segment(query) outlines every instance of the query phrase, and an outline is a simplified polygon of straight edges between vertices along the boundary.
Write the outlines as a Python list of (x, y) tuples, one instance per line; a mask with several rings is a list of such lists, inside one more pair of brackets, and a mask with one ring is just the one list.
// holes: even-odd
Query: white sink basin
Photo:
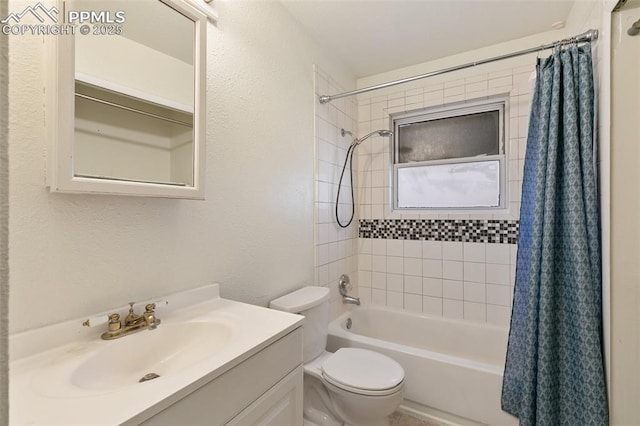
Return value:
[(142, 377), (151, 373), (160, 376), (157, 380), (196, 364), (210, 357), (230, 340), (231, 328), (223, 323), (208, 321), (206, 322), (191, 322), (168, 324), (162, 324), (153, 330), (145, 330), (107, 342), (102, 348), (79, 365), (73, 372), (70, 379), (74, 386), (89, 390), (111, 390), (138, 384)]
[[(145, 330), (113, 340), (101, 340), (100, 335), (107, 327), (84, 328), (81, 318), (12, 336), (10, 346), (12, 353), (10, 368), (10, 424), (43, 424), (61, 426), (96, 424), (138, 424), (220, 376), (299, 326), (302, 318), (295, 315), (219, 298), (219, 287), (215, 284), (163, 297), (167, 302), (159, 314), (163, 322), (154, 330)], [(138, 381), (150, 372), (160, 376), (144, 383)], [(129, 307), (122, 306), (109, 311), (124, 315)]]

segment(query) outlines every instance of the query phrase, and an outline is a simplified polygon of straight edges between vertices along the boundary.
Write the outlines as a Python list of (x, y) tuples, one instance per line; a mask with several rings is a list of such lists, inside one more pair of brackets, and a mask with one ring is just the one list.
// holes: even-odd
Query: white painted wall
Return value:
[[(42, 37), (10, 36), (9, 142), (10, 156), (10, 322), (12, 333), (95, 313), (127, 302), (195, 287), (215, 281), (221, 283), (222, 296), (265, 306), (272, 298), (314, 281), (313, 213), (314, 209), (314, 118), (313, 63), (317, 63), (346, 89), (354, 88), (355, 80), (343, 66), (313, 42), (278, 2), (217, 1), (220, 21), (208, 27), (208, 40), (206, 201), (152, 199), (127, 197), (50, 194), (44, 185), (45, 144), (43, 80), (48, 68), (42, 61)], [(10, 9), (22, 10), (21, 3), (10, 1)]]
[[(9, 209), (8, 202), (9, 194), (8, 175), (8, 147), (7, 143), (8, 135), (8, 37), (0, 37), (0, 424), (8, 424), (9, 420), (8, 411), (8, 365), (9, 361), (8, 350), (8, 310), (9, 306), (8, 299), (9, 293), (8, 282), (9, 274), (7, 253), (8, 249), (8, 217)], [(6, 16), (8, 12), (7, 4), (0, 1), (0, 16)]]

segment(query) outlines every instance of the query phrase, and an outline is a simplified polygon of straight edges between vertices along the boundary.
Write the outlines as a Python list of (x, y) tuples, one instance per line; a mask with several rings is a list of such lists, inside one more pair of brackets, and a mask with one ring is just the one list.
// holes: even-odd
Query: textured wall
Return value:
[[(9, 276), (8, 263), (8, 215), (9, 211), (8, 204), (8, 147), (7, 143), (8, 133), (7, 123), (8, 111), (8, 98), (7, 94), (8, 80), (8, 38), (0, 36), (0, 425), (8, 424), (8, 353), (7, 349), (8, 333), (8, 305), (9, 285), (8, 280)], [(7, 16), (7, 6), (6, 2), (0, 2), (0, 16)]]
[[(42, 82), (48, 67), (42, 60), (42, 38), (24, 36), (10, 37), (11, 56), (10, 61), (10, 204), (11, 330), (15, 332), (98, 312), (125, 303), (220, 281), (222, 296), (265, 306), (270, 299), (314, 280), (313, 212), (314, 118), (313, 63), (317, 63), (347, 88), (356, 84), (351, 75), (312, 41), (278, 2), (216, 1), (220, 19), (217, 25), (208, 25), (208, 44), (206, 201), (193, 201), (104, 196), (50, 194), (44, 185), (45, 138)], [(18, 3), (9, 3), (10, 10), (20, 8)]]

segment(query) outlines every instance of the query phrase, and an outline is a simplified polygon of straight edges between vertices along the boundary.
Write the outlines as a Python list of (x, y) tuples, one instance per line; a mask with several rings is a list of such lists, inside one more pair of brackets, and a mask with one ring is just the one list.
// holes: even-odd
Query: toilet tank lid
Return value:
[(270, 302), (270, 308), (293, 313), (298, 313), (316, 306), (324, 302), (329, 298), (330, 291), (328, 287), (308, 286), (285, 295)]

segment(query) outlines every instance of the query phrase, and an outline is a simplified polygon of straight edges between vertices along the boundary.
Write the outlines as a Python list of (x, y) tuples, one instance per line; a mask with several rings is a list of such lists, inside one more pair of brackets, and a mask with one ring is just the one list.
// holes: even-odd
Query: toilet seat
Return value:
[(335, 381), (324, 376), (323, 377), (326, 386), (330, 387), (332, 386), (338, 389), (355, 394), (365, 396), (386, 396), (391, 395), (402, 390), (403, 389), (404, 381), (403, 381), (397, 386), (392, 388), (380, 390), (367, 390), (351, 387)]
[(386, 356), (370, 350), (355, 348), (341, 348), (323, 362), (321, 366), (322, 376), (325, 381), (337, 387), (350, 392), (364, 395), (377, 396), (390, 395), (400, 390), (404, 383), (404, 370), (397, 362)]

